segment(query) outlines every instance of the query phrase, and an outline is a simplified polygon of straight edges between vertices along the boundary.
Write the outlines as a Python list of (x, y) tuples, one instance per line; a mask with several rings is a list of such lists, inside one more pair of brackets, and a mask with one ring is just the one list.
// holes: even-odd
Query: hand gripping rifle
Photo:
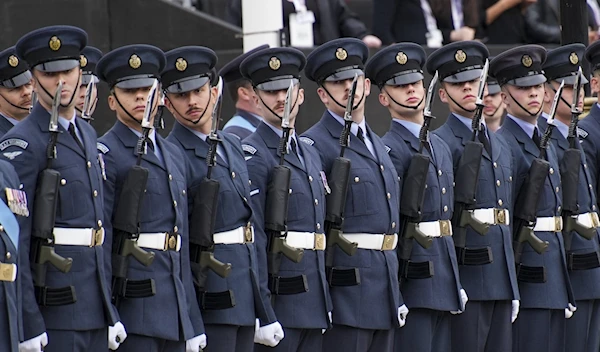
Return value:
[(91, 109), (93, 104), (91, 100), (92, 94), (95, 87), (95, 83), (92, 79), (88, 84), (86, 90), (84, 101), (84, 105), (81, 114), (81, 118), (82, 118), (90, 124), (93, 119), (91, 116)]
[[(145, 192), (149, 173), (148, 169), (141, 166), (142, 156), (147, 153), (147, 144), (152, 126), (150, 122), (154, 102), (158, 89), (158, 82), (156, 79), (149, 93), (141, 125), (142, 129), (142, 134), (136, 146), (137, 161), (135, 165), (131, 167), (122, 186), (113, 221), (112, 289), (113, 301), (118, 308), (121, 298), (148, 297), (155, 294), (155, 282), (151, 278), (148, 284), (142, 286), (142, 281), (137, 288), (134, 281), (128, 281), (127, 276), (129, 265), (129, 257), (132, 256), (143, 265), (148, 266), (153, 262), (155, 254), (144, 250), (138, 246), (137, 242), (140, 232), (140, 220)], [(135, 291), (135, 297), (130, 293)], [(141, 280), (147, 283), (149, 281)]]
[(30, 255), (33, 271), (33, 279), (36, 291), (37, 300), (40, 305), (60, 305), (53, 302), (53, 291), (60, 290), (64, 293), (72, 295), (73, 301), (60, 304), (66, 304), (73, 303), (75, 299), (75, 290), (73, 286), (55, 289), (46, 286), (47, 262), (64, 273), (69, 272), (73, 262), (72, 258), (64, 258), (56, 253), (54, 247), (54, 229), (59, 191), (59, 185), (61, 177), (60, 172), (52, 168), (53, 161), (57, 158), (56, 143), (60, 133), (58, 121), (62, 88), (63, 84), (61, 80), (54, 96), (49, 124), (50, 140), (47, 147), (47, 164), (45, 169), (39, 174), (35, 194), (35, 200), (33, 206), (32, 233), (32, 242), (30, 250)]
[(548, 126), (540, 140), (540, 153), (539, 157), (533, 160), (526, 178), (516, 200), (514, 213), (515, 223), (513, 230), (515, 261), (519, 265), (524, 243), (528, 243), (537, 253), (541, 254), (545, 252), (549, 244), (547, 241), (543, 241), (535, 235), (534, 230), (540, 196), (543, 190), (545, 180), (549, 173), (550, 165), (546, 159), (549, 139), (555, 126), (554, 119), (561, 95), (564, 88), (564, 81), (555, 93), (550, 115), (547, 121)]
[(577, 126), (581, 112), (578, 107), (579, 97), (582, 87), (582, 71), (580, 66), (573, 87), (573, 99), (571, 107), (571, 118), (568, 135), (569, 147), (565, 152), (560, 164), (561, 176), (561, 182), (563, 189), (562, 213), (563, 217), (565, 240), (565, 246), (566, 250), (570, 250), (572, 238), (571, 234), (574, 231), (587, 240), (594, 238), (596, 231), (596, 227), (588, 227), (583, 225), (577, 221), (578, 209), (578, 189), (582, 155), (577, 134)]
[[(344, 157), (345, 149), (349, 146), (350, 140), (350, 131), (352, 123), (352, 111), (354, 107), (354, 99), (358, 81), (358, 75), (355, 74), (350, 91), (348, 93), (348, 99), (344, 115), (344, 126), (341, 133), (339, 142), (341, 146), (340, 156), (334, 160), (329, 178), (329, 183), (331, 191), (326, 197), (326, 215), (325, 228), (327, 241), (326, 262), (326, 268), (328, 272), (328, 278), (331, 285), (337, 285), (332, 282), (333, 277), (332, 273), (333, 263), (334, 247), (337, 246), (345, 253), (350, 256), (356, 253), (358, 247), (357, 243), (348, 241), (342, 234), (344, 215), (351, 163), (349, 159)], [(356, 281), (360, 282), (357, 269), (355, 271)]]
[(290, 133), (290, 117), (292, 102), (293, 82), (291, 82), (286, 95), (284, 108), (284, 112), (281, 125), (283, 130), (283, 134), (280, 140), (279, 150), (280, 154), (279, 165), (275, 166), (271, 172), (270, 181), (267, 187), (265, 218), (265, 229), (269, 238), (268, 251), (268, 269), (270, 280), (277, 277), (278, 275), (282, 254), (292, 261), (298, 264), (302, 259), (305, 252), (301, 249), (296, 249), (290, 246), (284, 241), (287, 234), (287, 225), (289, 194), (291, 181), (291, 171), (289, 167), (284, 164), (285, 155), (288, 153)]
[(199, 267), (195, 272), (195, 282), (200, 291), (204, 291), (209, 269), (224, 279), (231, 273), (231, 264), (225, 264), (218, 260), (214, 256), (214, 243), (213, 238), (216, 219), (219, 196), (220, 185), (218, 180), (211, 178), (212, 170), (216, 164), (218, 142), (221, 142), (217, 134), (221, 113), (223, 82), (219, 76), (217, 103), (213, 106), (211, 130), (208, 138), (209, 148), (206, 159), (208, 167), (207, 175), (201, 182), (194, 196), (193, 203), (193, 207), (190, 219), (190, 259), (194, 267)]
[(484, 223), (475, 218), (471, 208), (476, 205), (476, 197), (478, 185), (480, 168), (483, 151), (483, 144), (477, 140), (478, 133), (485, 133), (480, 128), (481, 120), (484, 107), (484, 90), (486, 83), (489, 67), (489, 62), (487, 58), (480, 76), (478, 93), (476, 103), (477, 107), (472, 120), (472, 135), (471, 140), (466, 142), (463, 152), (454, 176), (455, 184), (454, 193), (455, 199), (452, 223), (458, 230), (454, 236), (455, 246), (458, 248), (466, 248), (466, 236), (467, 226), (469, 226), (477, 233), (482, 236), (486, 234), (489, 229), (489, 224)]

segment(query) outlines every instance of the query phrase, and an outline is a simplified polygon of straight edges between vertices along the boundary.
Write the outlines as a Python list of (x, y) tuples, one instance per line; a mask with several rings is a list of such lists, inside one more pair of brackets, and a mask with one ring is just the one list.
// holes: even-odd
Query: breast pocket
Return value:
[(383, 190), (378, 189), (372, 179), (374, 172), (366, 167), (361, 169), (351, 169), (350, 173), (349, 186), (347, 197), (347, 206), (346, 212), (348, 216), (364, 216), (376, 214), (379, 210), (377, 199)]
[(164, 207), (167, 206), (171, 209), (173, 204), (164, 204), (166, 190), (159, 178), (153, 177), (151, 173), (147, 182), (141, 217), (141, 222), (150, 222), (154, 221), (163, 214)]
[(288, 209), (288, 222), (296, 221), (300, 221), (304, 219), (309, 210), (306, 206), (312, 204), (310, 194), (306, 194), (306, 192), (303, 188), (301, 182), (303, 182), (297, 175), (293, 175), (291, 179), (291, 187), (292, 191), (290, 195)]
[(77, 171), (82, 170), (77, 164), (62, 168), (56, 170), (60, 172), (59, 199), (59, 205), (57, 211), (57, 220), (66, 221), (79, 218), (94, 211), (91, 207), (92, 202), (83, 200), (87, 197), (91, 197), (90, 189), (86, 181), (88, 176), (84, 171)]

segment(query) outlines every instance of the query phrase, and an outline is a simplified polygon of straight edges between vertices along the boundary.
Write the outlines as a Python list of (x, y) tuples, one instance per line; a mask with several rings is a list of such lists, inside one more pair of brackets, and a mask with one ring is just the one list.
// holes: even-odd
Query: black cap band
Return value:
[(385, 84), (386, 81), (396, 76), (408, 73), (421, 72), (422, 74), (421, 66), (419, 62), (415, 60), (408, 60), (405, 65), (400, 65), (396, 63), (391, 64), (378, 72), (375, 77), (375, 82), (378, 86)]
[(165, 87), (169, 86), (175, 82), (190, 77), (202, 75), (208, 75), (210, 68), (207, 64), (203, 63), (189, 65), (184, 71), (180, 71), (175, 69), (172, 69), (166, 72), (162, 76), (162, 82)]
[(329, 76), (339, 71), (344, 70), (351, 68), (358, 68), (364, 71), (364, 65), (361, 57), (357, 56), (348, 56), (347, 60), (332, 60), (326, 63), (320, 67), (315, 72), (313, 76), (317, 82), (322, 82)]
[(495, 76), (501, 86), (515, 79), (525, 77), (537, 75), (545, 75), (540, 64), (535, 61), (530, 67), (526, 67), (522, 65), (517, 65), (505, 68), (495, 74)]
[(454, 74), (465, 71), (475, 69), (481, 69), (483, 66), (483, 64), (480, 57), (472, 56), (466, 58), (464, 62), (459, 62), (454, 60), (446, 63), (442, 65), (438, 68), (439, 79), (442, 80)]

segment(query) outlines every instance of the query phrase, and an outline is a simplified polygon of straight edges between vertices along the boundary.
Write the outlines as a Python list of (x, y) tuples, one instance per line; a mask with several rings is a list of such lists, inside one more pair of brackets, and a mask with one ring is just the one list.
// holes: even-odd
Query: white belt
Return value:
[(563, 227), (563, 222), (562, 217), (555, 216), (553, 217), (537, 217), (536, 224), (533, 231), (540, 232), (558, 232), (562, 231)]
[(252, 226), (246, 225), (233, 230), (217, 233), (213, 235), (213, 240), (215, 244), (239, 244), (250, 243), (254, 242), (254, 230)]
[(8, 263), (1, 263), (0, 261), (0, 281), (10, 282), (14, 282), (16, 280), (17, 274), (17, 266), (16, 264)]
[(102, 228), (97, 230), (92, 228), (54, 228), (53, 232), (54, 236), (54, 244), (59, 245), (82, 246), (87, 246), (89, 247), (102, 245), (104, 242), (104, 229)]
[(289, 246), (298, 249), (321, 250), (325, 250), (325, 236), (324, 234), (308, 232), (298, 232), (288, 231), (285, 241)]
[(596, 228), (600, 226), (600, 223), (598, 215), (596, 212), (590, 212), (588, 213), (580, 214), (576, 216), (576, 221), (583, 226), (587, 228)]
[(392, 250), (396, 248), (398, 240), (397, 234), (387, 235), (389, 234), (341, 234), (344, 238), (351, 242), (357, 243), (358, 247), (362, 249), (381, 250)]
[(422, 222), (417, 224), (419, 230), (425, 234), (426, 236), (434, 238), (434, 237), (451, 236), (453, 234), (450, 220), (436, 220), (438, 221)]
[(508, 209), (487, 208), (485, 209), (476, 209), (472, 211), (474, 217), (481, 222), (491, 225), (510, 225), (510, 214)]
[(179, 234), (161, 233), (141, 233), (137, 241), (138, 246), (143, 248), (160, 250), (165, 251), (169, 250), (180, 251), (181, 247), (181, 237)]

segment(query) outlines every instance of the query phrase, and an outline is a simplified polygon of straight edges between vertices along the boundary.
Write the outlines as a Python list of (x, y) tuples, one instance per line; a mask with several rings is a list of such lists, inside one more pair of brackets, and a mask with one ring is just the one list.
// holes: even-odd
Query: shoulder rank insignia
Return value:
[(109, 149), (105, 144), (98, 142), (97, 144), (97, 148), (102, 154), (106, 154), (109, 150)]
[(23, 153), (22, 151), (15, 151), (11, 152), (4, 152), (3, 155), (10, 160), (14, 160), (15, 158)]
[(313, 146), (314, 144), (314, 140), (310, 139), (312, 138), (306, 137), (301, 137), (298, 139), (308, 145)]
[(6, 188), (5, 191), (7, 202), (10, 209), (14, 214), (22, 216), (27, 217), (29, 216), (29, 212), (27, 204), (27, 197), (25, 192), (17, 189)]
[(11, 146), (16, 146), (24, 150), (28, 147), (28, 142), (24, 140), (16, 138), (12, 138), (6, 140), (1, 143), (0, 144), (0, 151), (2, 151)]
[(577, 127), (577, 133), (578, 137), (582, 138), (586, 138), (588, 136), (588, 132), (579, 127)]
[(247, 144), (243, 144), (242, 147), (243, 151), (253, 155), (257, 152), (257, 149), (252, 146)]

